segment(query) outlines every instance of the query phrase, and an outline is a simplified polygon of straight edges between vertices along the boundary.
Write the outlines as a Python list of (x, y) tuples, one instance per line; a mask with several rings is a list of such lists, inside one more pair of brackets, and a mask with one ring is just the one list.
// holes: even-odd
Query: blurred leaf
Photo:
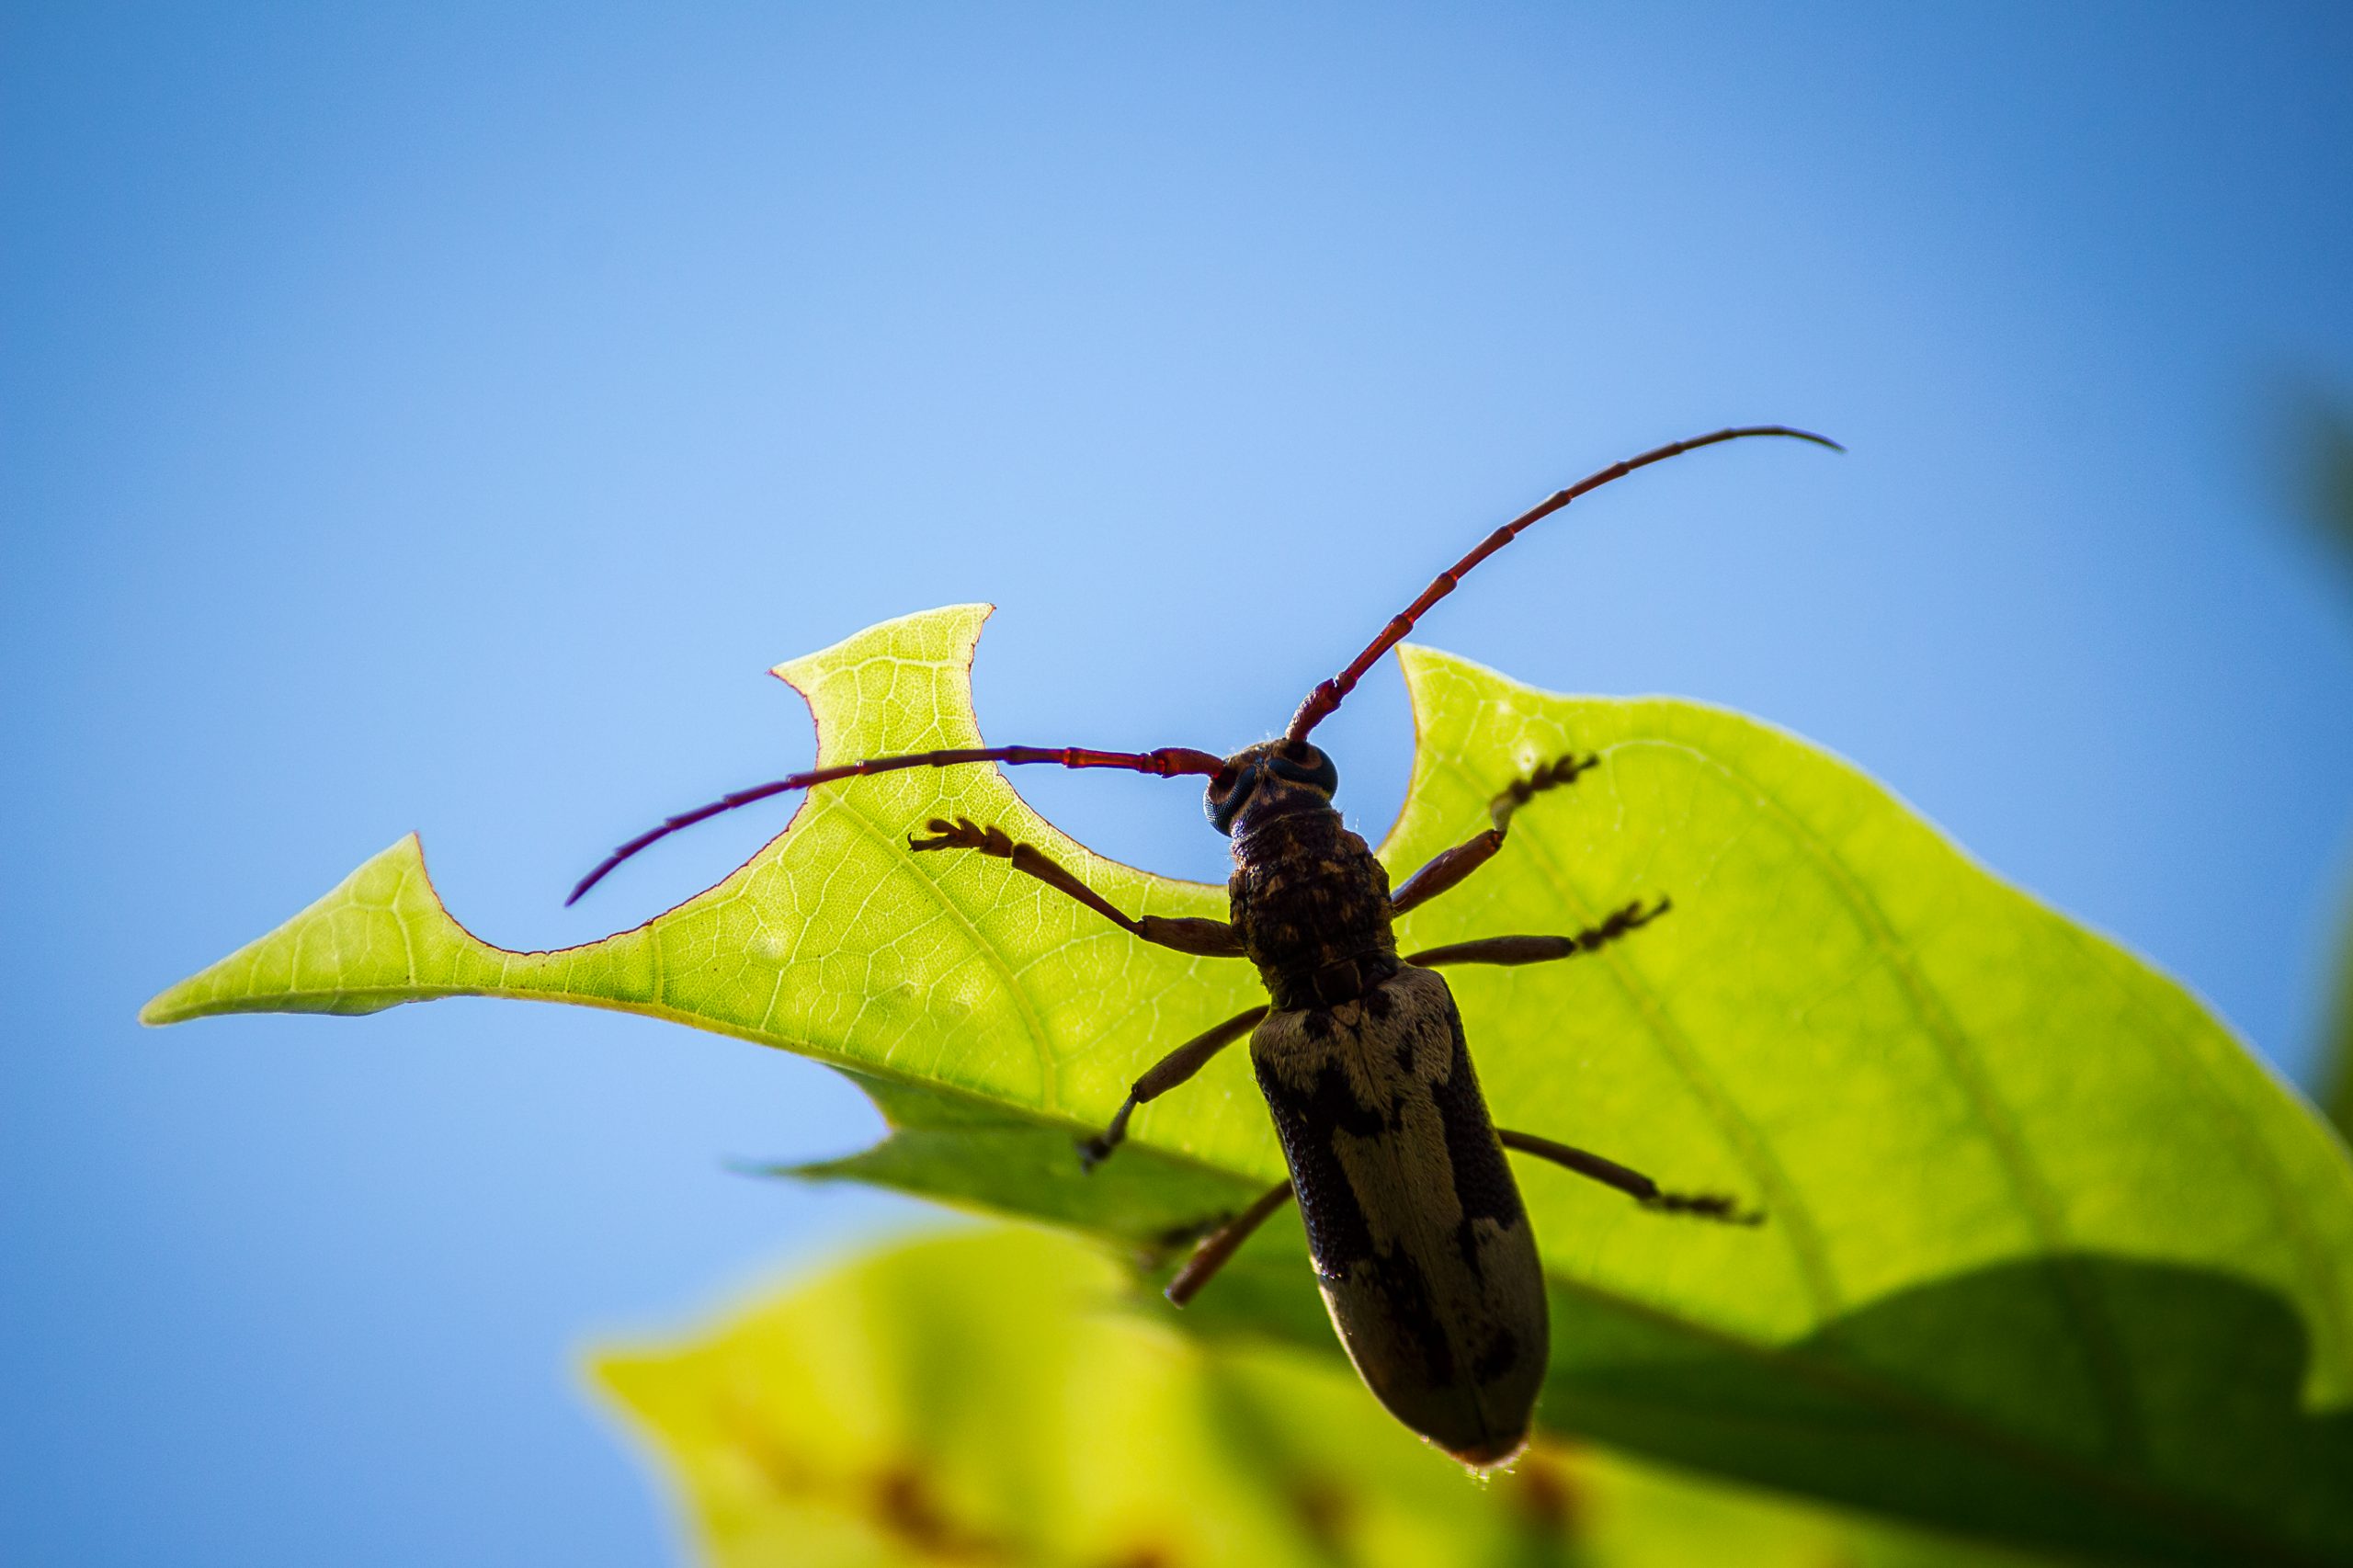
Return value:
[[(1483, 826), (1486, 799), (1515, 774), (1573, 749), (1605, 760), (1576, 790), (1533, 802), (1495, 864), (1404, 923), (1407, 949), (1482, 934), (1574, 930), (1630, 898), (1673, 893), (1675, 915), (1592, 959), (1519, 971), (1452, 971), (1498, 1120), (1603, 1151), (1677, 1187), (1733, 1190), (1771, 1213), (1760, 1231), (1667, 1222), (1548, 1166), (1525, 1172), (1554, 1301), (1555, 1350), (1541, 1423), (1687, 1465), (2030, 1544), (2181, 1562), (2353, 1562), (2353, 1171), (2340, 1144), (2174, 982), (1984, 873), (1867, 777), (1758, 722), (1685, 702), (1554, 698), (1431, 651), (1402, 650), (1419, 740), (1408, 804), (1381, 853), (1401, 872)], [(833, 1061), (870, 1083), (896, 1131), (881, 1148), (819, 1171), (1089, 1228), (1156, 1256), (1279, 1177), (1281, 1159), (1240, 1051), (1137, 1119), (1138, 1145), (1087, 1179), (1068, 1151), (1160, 1052), (1260, 995), (1247, 965), (1152, 949), (992, 858), (905, 853), (907, 829), (960, 812), (1040, 846), (1131, 912), (1222, 915), (1222, 891), (1155, 878), (1089, 855), (1028, 810), (995, 769), (886, 774), (815, 791), (783, 835), (718, 887), (631, 932), (562, 953), (508, 954), (475, 940), (442, 911), (410, 838), (283, 927), (153, 1000), (150, 1022), (252, 1009), (366, 1012), (414, 998), (473, 994), (588, 1002), (686, 1021)], [(977, 743), (967, 668), (984, 609), (966, 607), (891, 622), (779, 670), (811, 698), (824, 760)], [(1292, 1225), (1269, 1228), (1188, 1315), (1197, 1326), (1288, 1335), (1332, 1351)]]
[[(2313, 395), (2304, 400), (2311, 491), (2309, 515), (2324, 537), (2336, 547), (2339, 563), (2353, 573), (2353, 416), (2343, 404)], [(2337, 1130), (2353, 1139), (2353, 900), (2347, 900), (2342, 922), (2333, 1006), (2320, 1055), (2321, 1099)]]
[(1087, 1247), (1035, 1232), (995, 1228), (882, 1250), (751, 1305), (677, 1345), (600, 1351), (591, 1372), (671, 1480), (706, 1560), (723, 1568), (962, 1562), (1028, 1565), (1279, 1568), (1671, 1568), (1711, 1562), (1756, 1568), (1960, 1568), (2026, 1562), (1693, 1481), (1585, 1449), (1541, 1447), (1485, 1485), (1408, 1436), (1331, 1359), (1270, 1347), (1212, 1349), (1116, 1308), (1127, 1276)]
[(2341, 564), (2353, 569), (2353, 417), (2343, 405), (2317, 397), (2306, 399), (2310, 482), (2309, 515), (2324, 537), (2337, 548)]
[(2353, 1140), (2353, 920), (2347, 921), (2336, 964), (2335, 1001), (2329, 1032), (2325, 1041), (2321, 1069), (2324, 1086), (2324, 1106), (2335, 1126), (2349, 1140)]

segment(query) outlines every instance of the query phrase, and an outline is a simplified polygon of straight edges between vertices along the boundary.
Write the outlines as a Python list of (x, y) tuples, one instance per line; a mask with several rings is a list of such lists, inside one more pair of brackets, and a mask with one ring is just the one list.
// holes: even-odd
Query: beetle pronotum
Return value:
[(1454, 887), (1502, 850), (1513, 813), (1538, 793), (1573, 785), (1597, 759), (1565, 756), (1511, 783), (1493, 799), (1490, 828), (1430, 860), (1392, 892), (1384, 868), (1333, 807), (1337, 769), (1308, 738), (1366, 674), (1465, 574), (1538, 520), (1634, 470), (1699, 448), (1747, 437), (1783, 436), (1843, 449), (1819, 435), (1776, 426), (1731, 428), (1658, 448), (1596, 472), (1506, 523), (1437, 578), (1336, 676), (1314, 687), (1281, 736), (1224, 756), (1178, 746), (1137, 753), (1014, 746), (932, 751), (818, 768), (743, 790), (670, 819), (620, 846), (574, 889), (573, 902), (631, 856), (678, 829), (772, 795), (885, 770), (989, 762), (1206, 777), (1209, 820), (1232, 839), (1231, 921), (1128, 915), (1037, 848), (969, 820), (931, 820), (911, 851), (968, 850), (1003, 858), (1142, 939), (1189, 954), (1252, 959), (1270, 998), (1177, 1047), (1141, 1076), (1104, 1131), (1080, 1144), (1080, 1161), (1090, 1170), (1120, 1145), (1133, 1110), (1189, 1080), (1222, 1050), (1247, 1033), (1256, 1078), (1275, 1120), (1290, 1176), (1202, 1240), (1166, 1289), (1172, 1301), (1188, 1301), (1257, 1226), (1294, 1198), (1300, 1205), (1321, 1290), (1339, 1338), (1369, 1387), (1400, 1420), (1468, 1465), (1504, 1463), (1525, 1445), (1550, 1349), (1547, 1305), (1535, 1244), (1504, 1150), (1533, 1154), (1630, 1195), (1647, 1208), (1753, 1224), (1729, 1197), (1667, 1192), (1645, 1176), (1584, 1150), (1494, 1126), (1475, 1080), (1459, 1010), (1438, 968), (1455, 963), (1531, 964), (1591, 952), (1666, 914), (1669, 901), (1627, 903), (1597, 926), (1569, 935), (1499, 936), (1398, 955), (1392, 920)]

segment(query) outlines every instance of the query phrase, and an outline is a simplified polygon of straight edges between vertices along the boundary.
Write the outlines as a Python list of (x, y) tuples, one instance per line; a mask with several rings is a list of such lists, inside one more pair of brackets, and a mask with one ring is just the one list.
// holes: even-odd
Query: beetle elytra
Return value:
[(1549, 1356), (1547, 1301), (1534, 1239), (1504, 1151), (1532, 1154), (1619, 1190), (1649, 1208), (1738, 1224), (1760, 1221), (1727, 1197), (1665, 1192), (1647, 1176), (1585, 1150), (1495, 1126), (1477, 1084), (1459, 1009), (1438, 969), (1461, 963), (1516, 965), (1564, 960), (1623, 938), (1668, 912), (1668, 900), (1627, 903), (1597, 926), (1566, 935), (1503, 935), (1399, 955), (1392, 919), (1458, 885), (1505, 848), (1513, 813), (1540, 793), (1570, 788), (1597, 759), (1564, 756), (1508, 784), (1493, 799), (1488, 829), (1436, 857), (1392, 891), (1386, 869), (1334, 808), (1337, 769), (1308, 735), (1462, 575), (1530, 526), (1597, 487), (1687, 450), (1740, 438), (1774, 435), (1843, 449), (1819, 435), (1776, 425), (1731, 428), (1654, 449), (1589, 475), (1498, 528), (1435, 580), (1337, 675), (1313, 687), (1281, 736), (1224, 756), (1176, 746), (1139, 753), (1016, 746), (955, 749), (872, 758), (792, 774), (673, 817), (619, 847), (574, 889), (574, 901), (639, 850), (691, 824), (776, 794), (899, 768), (986, 763), (1109, 768), (1206, 779), (1205, 812), (1233, 846), (1229, 920), (1128, 915), (1041, 851), (987, 824), (934, 820), (908, 842), (914, 852), (967, 851), (1002, 858), (1143, 940), (1197, 956), (1249, 958), (1270, 998), (1177, 1047), (1140, 1076), (1107, 1128), (1079, 1146), (1089, 1170), (1119, 1147), (1134, 1110), (1189, 1080), (1223, 1049), (1245, 1037), (1290, 1176), (1202, 1240), (1166, 1288), (1172, 1301), (1188, 1302), (1259, 1225), (1291, 1200), (1299, 1203), (1319, 1285), (1338, 1336), (1370, 1391), (1407, 1426), (1475, 1468), (1505, 1463), (1525, 1445)]

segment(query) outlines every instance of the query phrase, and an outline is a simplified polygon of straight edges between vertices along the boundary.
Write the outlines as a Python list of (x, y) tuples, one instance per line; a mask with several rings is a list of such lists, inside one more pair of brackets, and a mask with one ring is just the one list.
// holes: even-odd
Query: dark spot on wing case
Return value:
[(1453, 1384), (1456, 1373), (1454, 1353), (1421, 1269), (1410, 1257), (1382, 1252), (1369, 1259), (1368, 1270), (1381, 1299), (1421, 1353), (1430, 1387), (1446, 1387)]
[(1506, 1329), (1497, 1328), (1479, 1353), (1472, 1369), (1474, 1380), (1481, 1384), (1491, 1383), (1499, 1380), (1516, 1365), (1520, 1354), (1519, 1343), (1516, 1335)]
[(1313, 1256), (1321, 1270), (1337, 1272), (1372, 1254), (1372, 1240), (1367, 1218), (1332, 1144), (1335, 1132), (1344, 1128), (1362, 1135), (1380, 1129), (1381, 1117), (1366, 1111), (1347, 1091), (1344, 1076), (1335, 1067), (1318, 1074), (1313, 1092), (1303, 1097), (1261, 1071), (1258, 1077), (1290, 1165)]
[(1523, 1219), (1523, 1207), (1478, 1088), (1459, 1016), (1449, 1019), (1452, 1035), (1450, 1070), (1445, 1081), (1430, 1087), (1441, 1117), (1456, 1193), (1466, 1226), (1473, 1219), (1488, 1219), (1508, 1227)]

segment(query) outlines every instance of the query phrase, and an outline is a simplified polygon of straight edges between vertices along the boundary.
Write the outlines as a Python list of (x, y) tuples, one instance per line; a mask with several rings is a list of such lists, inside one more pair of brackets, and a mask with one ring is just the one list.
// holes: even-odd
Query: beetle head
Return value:
[(1276, 739), (1232, 754), (1207, 787), (1204, 804), (1209, 820), (1220, 832), (1230, 835), (1242, 828), (1301, 811), (1330, 809), (1337, 782), (1336, 768), (1327, 756), (1304, 740)]

